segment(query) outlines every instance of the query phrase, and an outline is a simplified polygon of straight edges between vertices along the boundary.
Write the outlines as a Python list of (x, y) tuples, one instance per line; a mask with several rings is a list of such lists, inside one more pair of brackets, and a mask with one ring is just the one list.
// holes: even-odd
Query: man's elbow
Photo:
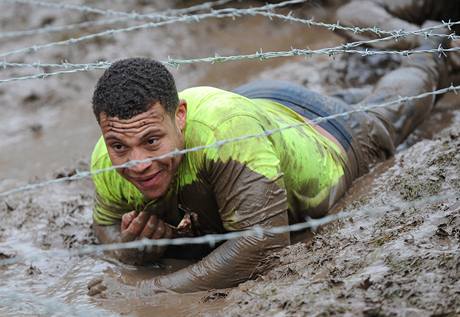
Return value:
[[(117, 243), (121, 242), (121, 233), (119, 224), (111, 225), (100, 225), (93, 221), (93, 231), (97, 239), (100, 244), (110, 244)], [(138, 264), (139, 260), (135, 253), (129, 250), (119, 249), (120, 250), (106, 251), (106, 254), (115, 259), (127, 264)]]
[(99, 243), (104, 244), (108, 244), (118, 242), (120, 241), (120, 226), (119, 224), (111, 225), (101, 225), (93, 221), (92, 228), (93, 228), (93, 232), (95, 235)]

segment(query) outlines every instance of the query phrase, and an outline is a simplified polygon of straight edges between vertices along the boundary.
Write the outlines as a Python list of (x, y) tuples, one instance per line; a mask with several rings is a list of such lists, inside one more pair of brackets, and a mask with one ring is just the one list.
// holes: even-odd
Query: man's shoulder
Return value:
[[(113, 170), (102, 172), (104, 170), (111, 168), (112, 164), (109, 156), (107, 150), (106, 145), (102, 136), (101, 136), (98, 141), (94, 147), (91, 157), (90, 170), (92, 174), (92, 178), (96, 188), (96, 191), (103, 195), (106, 195), (110, 187), (114, 188), (114, 185), (119, 185), (118, 176), (115, 170)], [(108, 184), (115, 181), (117, 184)]]
[(99, 169), (103, 168), (108, 167), (112, 164), (111, 163), (109, 159), (106, 146), (103, 137), (101, 136), (94, 147), (91, 157), (91, 170), (95, 169)]
[(256, 117), (256, 109), (252, 100), (232, 92), (212, 87), (204, 87), (195, 87), (184, 90), (179, 94), (180, 98), (186, 100), (188, 107), (187, 115), (190, 122), (198, 122), (208, 127), (212, 130), (217, 128), (226, 121), (232, 118), (240, 116), (249, 116)]

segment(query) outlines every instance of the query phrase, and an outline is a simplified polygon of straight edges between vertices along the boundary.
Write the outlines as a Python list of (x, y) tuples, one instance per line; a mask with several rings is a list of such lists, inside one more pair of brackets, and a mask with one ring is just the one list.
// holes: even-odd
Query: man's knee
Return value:
[(396, 102), (401, 97), (411, 97), (425, 92), (435, 90), (437, 82), (430, 73), (420, 68), (414, 67), (402, 67), (388, 74), (381, 79), (375, 88), (374, 92), (365, 102), (369, 104), (379, 104), (394, 101), (395, 103), (386, 107), (376, 108), (371, 111), (383, 124), (388, 131), (395, 146), (402, 142), (426, 117), (430, 115), (434, 102), (434, 96), (428, 96), (422, 99), (416, 99), (403, 102)]
[(374, 91), (383, 91), (387, 92), (385, 95), (390, 98), (404, 97), (417, 95), (423, 92), (431, 91), (437, 88), (438, 77), (428, 69), (414, 65), (409, 67), (402, 67), (393, 71), (382, 78), (378, 83)]
[[(364, 28), (371, 28), (376, 27), (387, 31), (396, 30), (414, 31), (419, 27), (411, 23), (393, 12), (389, 12), (382, 1), (373, 1), (355, 0), (341, 7), (337, 11), (337, 17), (342, 25)], [(407, 36), (396, 41), (388, 41), (373, 43), (371, 46), (382, 49), (408, 49), (418, 46), (418, 40), (417, 36)], [(380, 37), (372, 32), (362, 32), (340, 31), (343, 36), (352, 40), (366, 40)]]
[(372, 27), (376, 22), (368, 18), (370, 16), (382, 15), (384, 13), (384, 9), (374, 3), (370, 1), (354, 0), (340, 7), (337, 11), (337, 17), (340, 23), (344, 25), (350, 26), (365, 27)]

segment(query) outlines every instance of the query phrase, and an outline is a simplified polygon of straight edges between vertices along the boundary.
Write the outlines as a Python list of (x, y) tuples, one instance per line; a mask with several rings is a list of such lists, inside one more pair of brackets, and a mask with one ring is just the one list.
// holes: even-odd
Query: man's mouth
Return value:
[(136, 178), (132, 178), (132, 181), (137, 184), (140, 189), (145, 190), (150, 189), (155, 186), (158, 185), (157, 183), (163, 172), (163, 170), (161, 170), (149, 176), (148, 176)]

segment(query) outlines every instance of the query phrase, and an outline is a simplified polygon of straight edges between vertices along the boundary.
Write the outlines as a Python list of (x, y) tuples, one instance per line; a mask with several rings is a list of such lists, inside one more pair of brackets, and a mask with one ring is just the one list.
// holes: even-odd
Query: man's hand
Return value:
[[(140, 212), (132, 211), (122, 216), (121, 223), (108, 226), (93, 223), (94, 232), (100, 243), (105, 244), (134, 241), (144, 239), (167, 239), (171, 238), (196, 236), (200, 234), (198, 221), (193, 213), (186, 213), (184, 217), (177, 227), (175, 227), (165, 222), (156, 215), (152, 215), (147, 212)], [(116, 258), (125, 263), (132, 264), (144, 264), (154, 262), (164, 254), (167, 246), (158, 247), (152, 246), (140, 251), (138, 248), (130, 249), (121, 249), (109, 252)]]
[[(121, 225), (121, 242), (126, 242), (143, 239), (168, 239), (173, 237), (173, 231), (170, 226), (156, 216), (146, 212), (140, 212), (139, 215), (136, 211), (132, 211), (123, 215)], [(166, 246), (151, 246), (140, 252), (138, 249), (130, 250), (126, 250), (128, 254), (124, 258), (131, 256), (133, 256), (133, 252), (138, 253), (136, 257), (140, 262), (151, 261), (155, 260), (161, 257), (166, 249)]]
[(93, 279), (87, 284), (88, 292), (89, 296), (101, 298), (109, 298), (113, 299), (117, 298), (130, 299), (135, 299), (148, 298), (157, 294), (162, 293), (169, 292), (169, 291), (155, 285), (155, 280), (149, 280), (143, 281), (134, 285), (128, 285), (119, 280), (109, 276), (105, 276)]

